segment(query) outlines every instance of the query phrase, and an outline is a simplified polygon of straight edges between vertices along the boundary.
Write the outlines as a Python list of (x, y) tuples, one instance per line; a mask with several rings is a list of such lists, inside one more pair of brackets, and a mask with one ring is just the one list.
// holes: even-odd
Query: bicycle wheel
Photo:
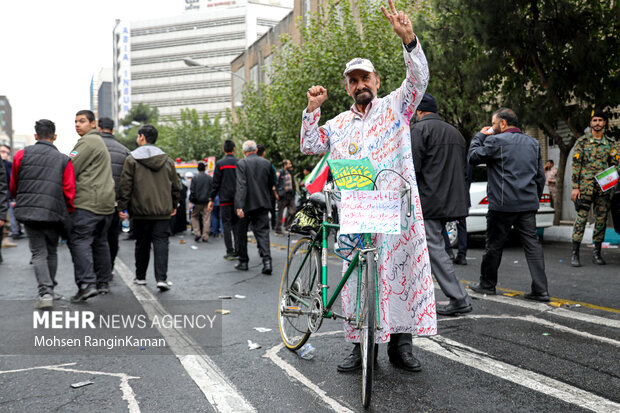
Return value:
[(321, 264), (319, 253), (317, 247), (311, 248), (312, 240), (306, 237), (297, 241), (289, 255), (280, 286), (278, 308), (278, 320), (280, 333), (285, 346), (291, 350), (296, 350), (303, 346), (311, 334), (308, 325), (309, 314), (312, 309), (312, 300), (311, 293), (315, 287), (320, 282)]
[(362, 360), (362, 403), (365, 409), (369, 406), (371, 397), (374, 368), (375, 346), (376, 308), (376, 265), (373, 252), (366, 253), (366, 264), (363, 278), (364, 284), (362, 302), (360, 341), (360, 345)]

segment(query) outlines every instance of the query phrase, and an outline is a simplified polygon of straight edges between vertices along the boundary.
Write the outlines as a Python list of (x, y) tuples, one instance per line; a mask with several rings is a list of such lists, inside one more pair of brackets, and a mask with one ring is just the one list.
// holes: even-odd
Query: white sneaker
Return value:
[(140, 279), (135, 278), (134, 281), (135, 284), (140, 285), (147, 285), (146, 280)]
[(44, 296), (40, 296), (35, 306), (35, 308), (40, 309), (51, 308), (53, 305), (53, 298), (52, 294), (46, 294), (42, 295)]
[(172, 284), (171, 282), (165, 281), (158, 281), (156, 285), (160, 290), (161, 291), (165, 291), (169, 290)]

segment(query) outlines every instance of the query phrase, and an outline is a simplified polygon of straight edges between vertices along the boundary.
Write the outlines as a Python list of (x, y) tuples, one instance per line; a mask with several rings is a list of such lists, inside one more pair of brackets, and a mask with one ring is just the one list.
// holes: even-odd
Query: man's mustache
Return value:
[(364, 88), (364, 89), (356, 91), (355, 94), (355, 96), (357, 96), (362, 93), (364, 92), (368, 92), (368, 93), (372, 94), (372, 91), (368, 88)]

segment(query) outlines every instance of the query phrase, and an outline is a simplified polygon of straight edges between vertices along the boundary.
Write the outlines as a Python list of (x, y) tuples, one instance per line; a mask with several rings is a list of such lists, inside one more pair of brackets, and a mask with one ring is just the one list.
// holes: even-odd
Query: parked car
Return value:
[[(478, 165), (472, 167), (472, 181), (469, 192), (471, 201), (471, 206), (469, 209), (469, 215), (466, 219), (467, 230), (468, 234), (474, 234), (478, 233), (482, 234), (486, 232), (486, 217), (488, 210), (487, 187), (487, 172), (486, 165)], [(551, 204), (551, 200), (549, 188), (545, 185), (536, 216), (536, 222), (537, 228), (552, 227), (555, 211)], [(451, 221), (446, 224), (446, 229), (452, 246), (456, 246), (457, 240), (457, 230), (456, 221)]]

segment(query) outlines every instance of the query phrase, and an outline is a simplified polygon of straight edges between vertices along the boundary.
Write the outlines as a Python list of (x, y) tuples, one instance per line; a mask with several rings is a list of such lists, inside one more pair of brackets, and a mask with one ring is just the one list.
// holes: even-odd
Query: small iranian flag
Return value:
[(601, 188), (604, 192), (614, 187), (618, 183), (619, 179), (619, 175), (616, 167), (613, 166), (605, 170), (595, 176), (597, 181)]
[(308, 191), (312, 194), (316, 193), (321, 191), (326, 183), (329, 172), (329, 168), (327, 163), (327, 159), (330, 152), (327, 152), (320, 161), (315, 167), (309, 175), (305, 181), (305, 186)]

